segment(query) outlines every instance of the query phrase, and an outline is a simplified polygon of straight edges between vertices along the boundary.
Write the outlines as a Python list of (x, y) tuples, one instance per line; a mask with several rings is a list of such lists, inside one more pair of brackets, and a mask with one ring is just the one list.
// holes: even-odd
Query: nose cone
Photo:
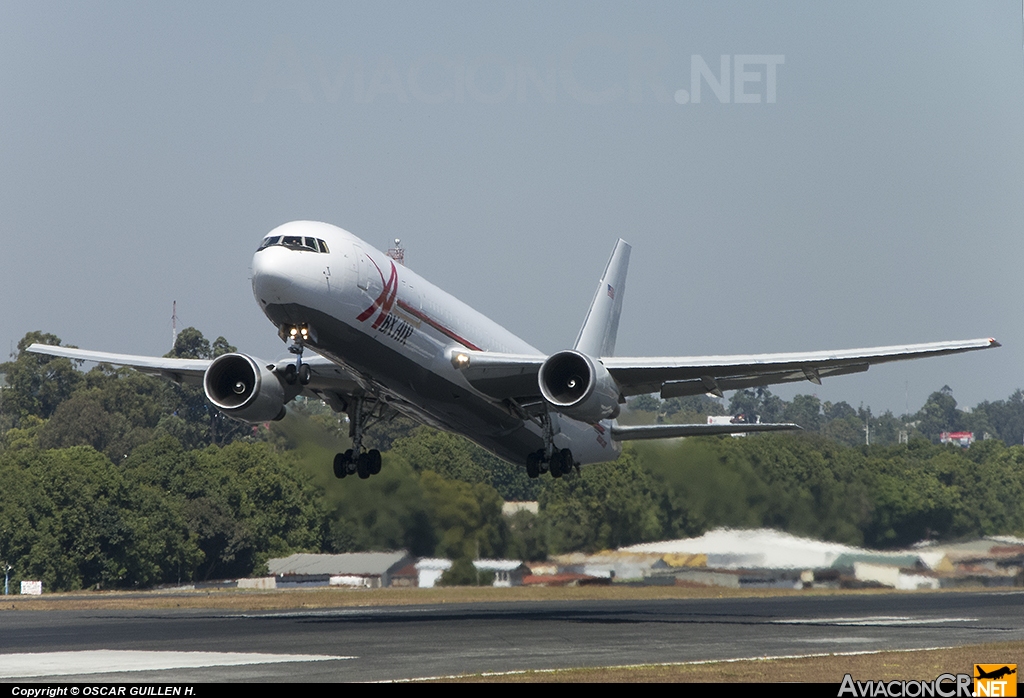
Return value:
[(280, 321), (281, 312), (290, 312), (286, 308), (296, 306), (315, 308), (327, 302), (330, 296), (337, 293), (344, 276), (344, 262), (351, 235), (329, 224), (309, 221), (296, 221), (281, 225), (268, 233), (252, 260), (252, 286), (254, 295), (260, 306), (276, 324)]
[(295, 291), (295, 279), (293, 265), (294, 259), (289, 259), (291, 250), (281, 247), (269, 247), (260, 250), (254, 255), (252, 263), (252, 285), (254, 295), (261, 307), (265, 308), (269, 305), (277, 305), (289, 302)]

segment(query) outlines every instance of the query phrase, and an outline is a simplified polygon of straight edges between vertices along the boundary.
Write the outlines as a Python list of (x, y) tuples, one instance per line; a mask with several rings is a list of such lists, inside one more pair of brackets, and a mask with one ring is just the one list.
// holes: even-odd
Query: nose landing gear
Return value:
[(312, 373), (309, 365), (302, 362), (302, 356), (305, 342), (312, 336), (312, 332), (308, 325), (297, 325), (289, 327), (282, 327), (280, 334), (287, 341), (291, 340), (292, 344), (288, 347), (289, 352), (296, 355), (295, 363), (284, 367), (284, 380), (289, 386), (298, 383), (304, 386), (310, 382)]

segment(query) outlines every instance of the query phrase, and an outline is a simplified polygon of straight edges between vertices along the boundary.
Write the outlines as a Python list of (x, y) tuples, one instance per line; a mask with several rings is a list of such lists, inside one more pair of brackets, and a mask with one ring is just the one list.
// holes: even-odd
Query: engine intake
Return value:
[(542, 365), (538, 377), (540, 390), (545, 400), (559, 412), (573, 419), (592, 424), (604, 419), (615, 418), (620, 412), (619, 399), (620, 389), (603, 364), (578, 351), (568, 350), (551, 355)]
[(237, 353), (221, 355), (211, 363), (204, 376), (204, 390), (211, 403), (230, 417), (250, 423), (258, 423), (284, 418), (286, 397), (285, 389), (277, 375), (252, 357)]

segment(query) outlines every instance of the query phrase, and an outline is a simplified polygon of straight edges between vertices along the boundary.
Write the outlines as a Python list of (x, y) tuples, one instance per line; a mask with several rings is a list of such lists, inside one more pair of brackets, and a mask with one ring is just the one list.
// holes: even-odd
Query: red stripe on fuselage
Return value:
[(397, 304), (401, 309), (419, 319), (449, 338), (461, 344), (467, 348), (476, 351), (482, 351), (484, 350), (439, 323), (420, 311), (413, 308), (406, 303), (399, 299)]
[(383, 287), (382, 291), (369, 307), (356, 317), (361, 322), (369, 318), (375, 309), (380, 309), (380, 313), (372, 325), (374, 329), (378, 328), (393, 306), (397, 293), (398, 284), (397, 269), (392, 261), (390, 277), (385, 281), (383, 273), (371, 257), (366, 255), (377, 270), (382, 282)]

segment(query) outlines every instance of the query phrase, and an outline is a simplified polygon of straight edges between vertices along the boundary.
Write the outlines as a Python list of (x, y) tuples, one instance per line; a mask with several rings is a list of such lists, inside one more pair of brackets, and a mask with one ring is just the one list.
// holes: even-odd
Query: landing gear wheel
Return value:
[(371, 474), (369, 467), (370, 467), (370, 459), (368, 453), (360, 453), (357, 458), (356, 462), (357, 466), (357, 473), (360, 479), (368, 479)]
[(288, 364), (284, 369), (284, 378), (285, 382), (289, 385), (295, 385), (298, 375), (297, 370), (294, 364)]
[(298, 375), (298, 380), (301, 385), (306, 385), (310, 382), (311, 376), (311, 370), (308, 364), (303, 364), (298, 368), (297, 377)]
[(561, 471), (563, 475), (567, 475), (573, 470), (574, 461), (571, 450), (566, 448), (561, 450), (559, 453), (561, 466)]
[(336, 478), (341, 479), (347, 476), (348, 461), (346, 458), (346, 454), (339, 453), (335, 455), (333, 463), (333, 470)]
[(367, 454), (369, 462), (368, 470), (371, 475), (379, 474), (382, 464), (382, 459), (380, 451), (376, 449), (372, 449)]
[(561, 478), (563, 471), (561, 452), (555, 451), (552, 455), (549, 464), (549, 470), (552, 477), (556, 479)]
[(539, 453), (536, 452), (528, 454), (527, 459), (526, 468), (528, 477), (532, 479), (538, 478), (540, 474), (540, 467), (541, 457)]

